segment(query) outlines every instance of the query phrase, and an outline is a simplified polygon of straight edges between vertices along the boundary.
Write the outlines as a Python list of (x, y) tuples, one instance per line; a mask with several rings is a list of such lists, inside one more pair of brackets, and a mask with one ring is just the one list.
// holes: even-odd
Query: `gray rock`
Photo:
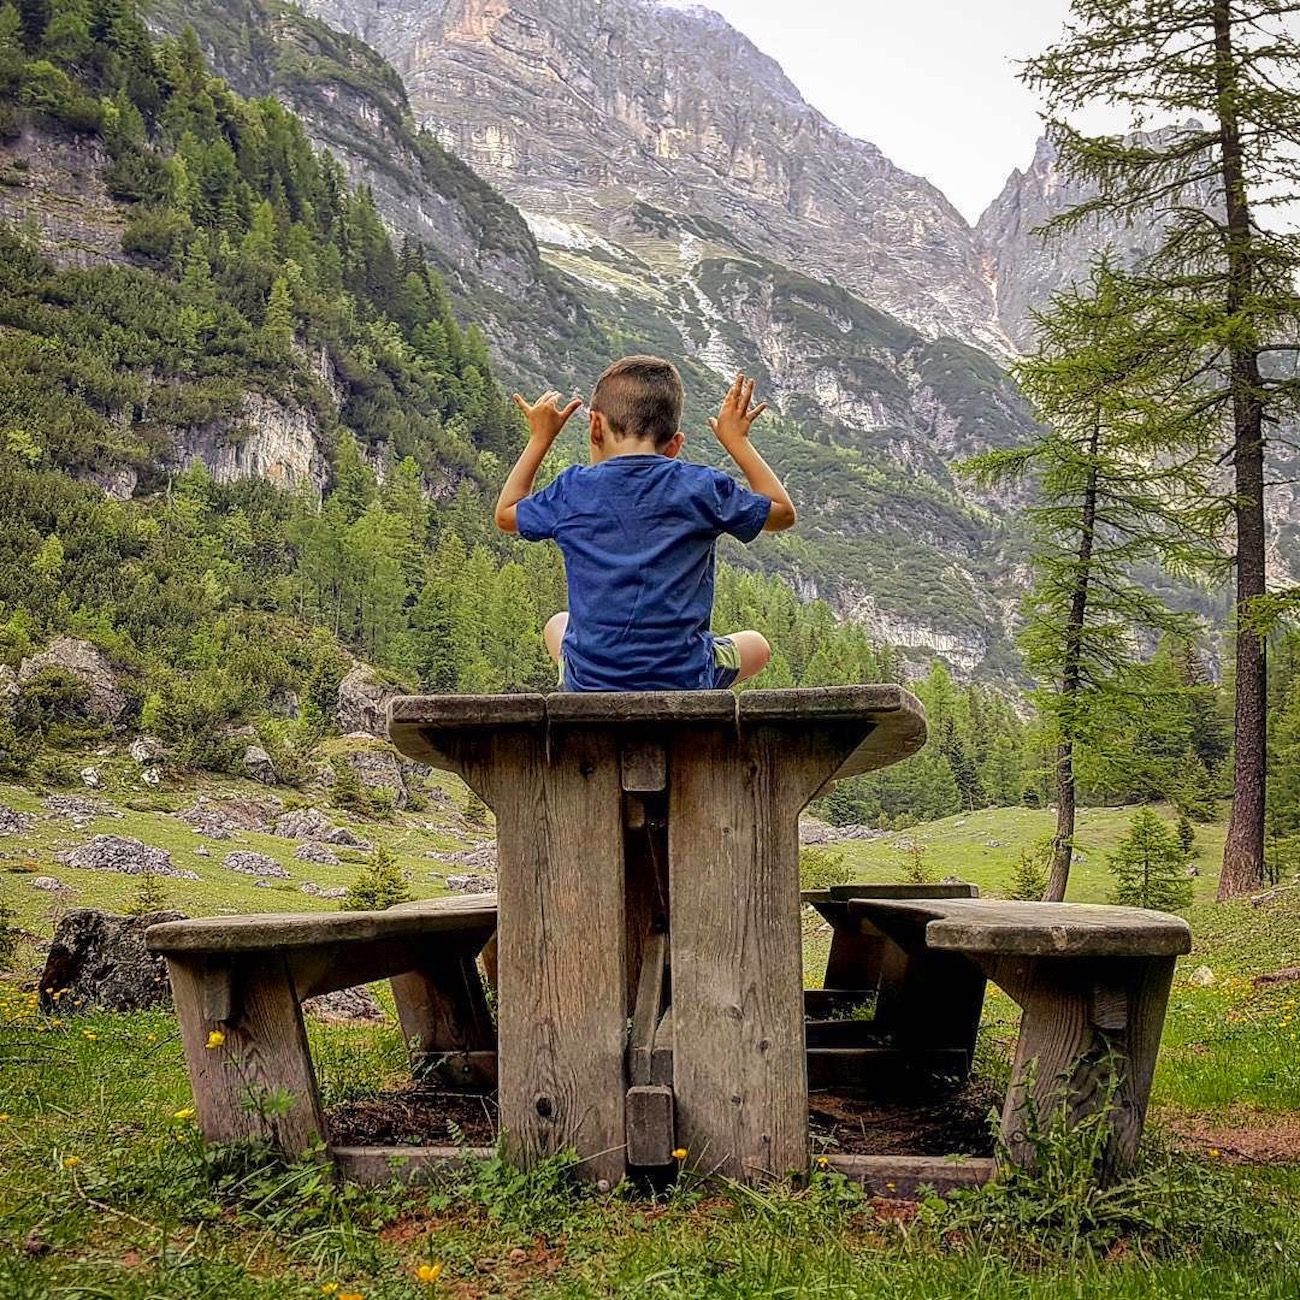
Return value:
[(32, 823), (31, 816), (13, 809), (0, 803), (0, 836), (5, 836), (24, 833), (28, 830)]
[(199, 844), (194, 851), (196, 856), (207, 857), (211, 856), (210, 851), (205, 844)]
[(160, 762), (164, 755), (164, 747), (161, 742), (155, 738), (146, 736), (139, 736), (133, 740), (128, 748), (128, 754), (136, 763), (142, 766), (148, 766)]
[(448, 888), (454, 891), (472, 895), (487, 894), (494, 892), (497, 886), (493, 878), (481, 875), (466, 874), (445, 876), (445, 883)]
[(490, 841), (473, 849), (448, 853), (436, 851), (430, 851), (427, 856), (438, 862), (449, 865), (457, 865), (471, 868), (478, 872), (487, 871), (496, 871), (498, 864), (498, 855), (496, 841)]
[(92, 766), (88, 766), (81, 769), (80, 776), (83, 783), (87, 788), (95, 789), (100, 787), (101, 783), (101, 777), (98, 769)]
[(277, 784), (278, 777), (270, 756), (261, 745), (250, 745), (245, 748), (241, 760), (241, 765), (246, 775), (252, 779), (267, 785)]
[(20, 690), (15, 670), (9, 664), (0, 664), (0, 716), (6, 716), (12, 713), (13, 707)]
[(323, 887), (309, 881), (301, 884), (300, 891), (308, 895), (325, 899), (340, 899), (346, 897), (348, 890), (344, 887)]
[(392, 792), (394, 807), (400, 810), (406, 807), (409, 799), (401, 764), (395, 752), (389, 749), (368, 748), (349, 751), (343, 755), (343, 760), (354, 773), (363, 788), (370, 791), (386, 789)]
[(131, 875), (151, 874), (160, 876), (192, 880), (200, 879), (192, 870), (175, 867), (170, 853), (165, 850), (145, 845), (142, 841), (130, 837), (104, 834), (98, 834), (86, 843), (71, 850), (56, 855), (56, 860), (76, 869), (114, 872)]
[(339, 683), (336, 705), (336, 720), (341, 731), (345, 733), (359, 732), (383, 738), (387, 737), (387, 705), (389, 700), (402, 691), (400, 687), (382, 681), (374, 669), (367, 664), (357, 664)]
[(375, 997), (365, 985), (359, 985), (306, 999), (301, 1006), (305, 1014), (321, 1021), (338, 1023), (351, 1022), (379, 1023), (387, 1019)]
[(94, 1007), (123, 1013), (170, 1004), (171, 998), (164, 960), (147, 952), (143, 935), (152, 924), (185, 919), (181, 912), (169, 911), (131, 917), (119, 916), (92, 909), (78, 909), (67, 913), (58, 925), (40, 981), (40, 999), (44, 1011), (74, 1012)]
[(126, 708), (127, 700), (117, 681), (107, 657), (92, 642), (64, 636), (56, 638), (43, 652), (22, 660), (17, 673), (17, 684), (24, 685), (44, 669), (55, 668), (66, 672), (83, 686), (86, 709), (91, 716), (103, 722), (116, 723)]
[(289, 878), (289, 872), (274, 859), (266, 855), (250, 851), (235, 851), (228, 854), (223, 861), (223, 865), (226, 869), (240, 873), (257, 877)]
[(308, 840), (299, 844), (295, 851), (294, 856), (296, 860), (324, 865), (339, 865), (340, 861), (337, 855), (328, 844), (317, 841)]
[(177, 815), (194, 829), (215, 838), (221, 838), (212, 827), (225, 831), (227, 839), (230, 832), (241, 830), (268, 832), (272, 829), (273, 823), (283, 810), (283, 805), (277, 798), (257, 799), (240, 796), (213, 798), (201, 796), (192, 807)]
[(291, 690), (286, 689), (273, 692), (268, 699), (268, 708), (274, 715), (286, 718), (295, 718), (299, 716), (301, 704), (299, 694)]
[(274, 829), (276, 835), (295, 840), (325, 840), (334, 829), (333, 823), (320, 809), (313, 807), (287, 811), (275, 820)]
[(39, 875), (31, 878), (29, 882), (32, 888), (46, 892), (72, 892), (71, 887), (54, 877), (45, 875)]
[(56, 815), (73, 819), (87, 820), (107, 816), (119, 818), (123, 815), (101, 801), (76, 794), (56, 794), (45, 797), (42, 804), (47, 810)]
[(355, 848), (367, 852), (372, 851), (373, 845), (347, 827), (334, 827), (324, 838), (325, 842), (337, 846)]

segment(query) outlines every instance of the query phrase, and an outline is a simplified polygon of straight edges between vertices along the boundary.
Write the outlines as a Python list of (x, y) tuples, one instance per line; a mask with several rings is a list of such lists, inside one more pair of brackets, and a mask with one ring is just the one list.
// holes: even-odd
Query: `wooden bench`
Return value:
[(391, 980), (401, 1026), (417, 1069), (433, 1071), (447, 1085), (491, 1085), (496, 1077), (495, 1032), (475, 961), (496, 928), (496, 899), (490, 895), (421, 901), (385, 911), (250, 915), (167, 922), (148, 929), (147, 948), (166, 957), (199, 1124), (208, 1141), (270, 1140), (291, 1155), (306, 1151), (325, 1136), (317, 1083), (299, 1004), (306, 998), (385, 978)]
[(499, 862), (499, 1109), (508, 1152), (523, 1166), (568, 1147), (583, 1156), (582, 1173), (613, 1185), (631, 1168), (670, 1162), (674, 1145), (687, 1148), (696, 1167), (747, 1180), (807, 1171), (810, 1162), (798, 870), (798, 814), (831, 781), (905, 759), (926, 741), (924, 710), (905, 689), (883, 685), (787, 691), (400, 697), (390, 703), (390, 738), (404, 754), (459, 774), (496, 813)]
[[(1000, 1131), (1007, 1156), (1019, 1164), (1033, 1161), (1031, 1114), (1045, 1118), (1063, 1109), (1073, 1123), (1111, 1099), (1111, 1134), (1099, 1175), (1109, 1180), (1132, 1167), (1141, 1136), (1176, 957), (1191, 950), (1191, 931), (1184, 920), (1166, 913), (1108, 906), (949, 898), (852, 897), (845, 899), (849, 924), (863, 940), (889, 940), (879, 969), (879, 1014), (911, 1052), (973, 1043), (987, 978), (1004, 990), (1021, 1008), (1020, 1027)], [(869, 957), (859, 970), (866, 979), (873, 963)]]

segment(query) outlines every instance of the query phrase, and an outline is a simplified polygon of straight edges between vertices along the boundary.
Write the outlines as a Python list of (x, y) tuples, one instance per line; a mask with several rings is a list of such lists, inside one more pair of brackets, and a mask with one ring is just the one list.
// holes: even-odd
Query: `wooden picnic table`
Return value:
[[(663, 1163), (676, 1142), (696, 1167), (750, 1180), (805, 1171), (810, 1161), (798, 861), (799, 811), (832, 781), (906, 759), (926, 742), (924, 710), (912, 694), (895, 684), (781, 691), (399, 697), (390, 704), (390, 739), (404, 754), (459, 774), (495, 812), (498, 838), (498, 1064), (500, 1123), (513, 1156), (526, 1164), (569, 1147), (579, 1151), (589, 1177), (613, 1184), (633, 1165)], [(671, 1079), (655, 1071), (655, 1058), (671, 1061)]]

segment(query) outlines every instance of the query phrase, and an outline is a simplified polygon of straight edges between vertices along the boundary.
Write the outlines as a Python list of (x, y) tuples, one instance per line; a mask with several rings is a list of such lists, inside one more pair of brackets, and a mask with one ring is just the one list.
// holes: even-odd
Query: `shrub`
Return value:
[(916, 840), (910, 840), (901, 845), (899, 850), (902, 858), (902, 869), (903, 879), (910, 883), (923, 884), (933, 881), (933, 871), (928, 856), (928, 846)]
[(342, 905), (343, 910), (381, 910), (410, 899), (411, 895), (397, 865), (395, 856), (386, 846), (378, 845), (369, 862), (350, 887)]
[(1186, 874), (1187, 858), (1174, 831), (1167, 827), (1151, 809), (1142, 807), (1133, 817), (1128, 834), (1108, 858), (1108, 867), (1116, 882), (1111, 900), (1117, 904), (1164, 910), (1175, 910), (1188, 905), (1192, 899), (1192, 885)]
[(1053, 848), (1053, 842), (1050, 837), (1021, 848), (1012, 879), (1010, 897), (1022, 901), (1038, 901), (1042, 899), (1047, 884), (1048, 874)]
[(847, 874), (843, 854), (824, 846), (808, 846), (801, 850), (799, 859), (800, 887), (804, 890), (824, 889), (832, 885), (843, 883)]

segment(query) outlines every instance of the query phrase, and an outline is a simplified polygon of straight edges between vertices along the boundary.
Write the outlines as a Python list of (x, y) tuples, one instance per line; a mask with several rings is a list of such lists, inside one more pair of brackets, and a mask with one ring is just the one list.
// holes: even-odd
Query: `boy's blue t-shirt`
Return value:
[(715, 542), (723, 532), (749, 543), (763, 530), (772, 503), (716, 469), (655, 454), (618, 456), (592, 466), (567, 468), (549, 486), (517, 503), (518, 534), (528, 540), (555, 539), (563, 554), (569, 587), (570, 621), (563, 648), (566, 687), (578, 691), (702, 689), (713, 682), (713, 644), (709, 629), (713, 603)]

